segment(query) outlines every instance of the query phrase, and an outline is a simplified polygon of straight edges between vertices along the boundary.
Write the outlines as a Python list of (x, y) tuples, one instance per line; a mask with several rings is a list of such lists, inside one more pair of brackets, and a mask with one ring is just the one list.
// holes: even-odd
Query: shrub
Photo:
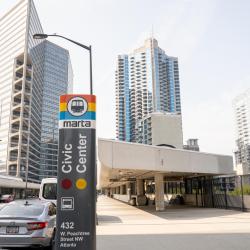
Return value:
[[(243, 195), (250, 195), (250, 185), (243, 185)], [(241, 188), (235, 188), (234, 191), (230, 191), (229, 194), (232, 195), (242, 195), (242, 193)]]

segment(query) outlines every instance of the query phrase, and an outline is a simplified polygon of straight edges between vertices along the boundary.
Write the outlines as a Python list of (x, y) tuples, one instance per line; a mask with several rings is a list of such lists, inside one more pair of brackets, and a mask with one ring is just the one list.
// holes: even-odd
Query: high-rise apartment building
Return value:
[(52, 43), (42, 40), (34, 40), (32, 35), (36, 33), (43, 33), (39, 18), (32, 0), (22, 0), (0, 19), (0, 132), (0, 171), (15, 176), (25, 178), (27, 171), (29, 181), (39, 181), (43, 176), (55, 175), (57, 154), (57, 137), (58, 139), (57, 127), (59, 95), (65, 93), (70, 88), (72, 81), (71, 65), (68, 51)]
[(180, 90), (179, 77), (178, 58), (169, 56), (159, 47), (156, 39), (151, 38), (146, 40), (143, 46), (135, 50), (129, 55), (118, 55), (116, 74), (116, 136), (118, 140), (122, 140), (134, 142), (139, 142), (140, 134), (140, 120), (144, 117), (153, 112), (160, 112), (181, 113)]
[(248, 90), (236, 97), (233, 101), (233, 105), (235, 117), (236, 137), (236, 144), (237, 148), (235, 152), (235, 156), (236, 162), (237, 165), (241, 165), (243, 174), (247, 174), (250, 173), (250, 89), (248, 89)]

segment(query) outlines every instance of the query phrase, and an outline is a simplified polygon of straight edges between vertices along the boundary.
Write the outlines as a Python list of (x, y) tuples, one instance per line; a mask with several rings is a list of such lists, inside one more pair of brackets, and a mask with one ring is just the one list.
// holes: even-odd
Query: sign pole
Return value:
[(96, 97), (93, 95), (79, 95), (64, 95), (60, 97), (59, 143), (58, 175), (57, 202), (57, 216), (56, 239), (56, 249), (59, 250), (73, 249), (78, 250), (96, 250), (96, 131), (95, 127), (96, 121)]

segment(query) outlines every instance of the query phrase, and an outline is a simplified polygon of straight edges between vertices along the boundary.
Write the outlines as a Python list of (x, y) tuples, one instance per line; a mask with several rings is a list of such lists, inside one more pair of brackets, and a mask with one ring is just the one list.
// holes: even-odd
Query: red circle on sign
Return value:
[(71, 180), (67, 179), (63, 179), (61, 183), (62, 188), (67, 189), (71, 188), (72, 184)]

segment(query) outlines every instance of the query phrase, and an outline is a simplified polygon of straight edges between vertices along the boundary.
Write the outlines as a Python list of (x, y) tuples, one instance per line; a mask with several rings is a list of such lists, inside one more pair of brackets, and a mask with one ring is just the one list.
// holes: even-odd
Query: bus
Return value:
[(42, 181), (40, 186), (39, 197), (40, 200), (45, 200), (53, 202), (56, 206), (57, 202), (57, 178), (44, 178)]

